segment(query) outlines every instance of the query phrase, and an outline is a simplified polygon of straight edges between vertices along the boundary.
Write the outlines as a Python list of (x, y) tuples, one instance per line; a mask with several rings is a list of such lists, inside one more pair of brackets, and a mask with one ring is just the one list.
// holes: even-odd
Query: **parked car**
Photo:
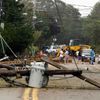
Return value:
[(45, 50), (49, 53), (55, 52), (55, 54), (58, 48), (58, 46), (56, 45), (51, 45), (50, 48), (49, 48)]
[[(91, 49), (83, 49), (81, 54), (82, 58), (82, 61), (89, 60), (90, 60), (90, 55)], [(95, 61), (95, 56), (94, 58), (94, 63)]]

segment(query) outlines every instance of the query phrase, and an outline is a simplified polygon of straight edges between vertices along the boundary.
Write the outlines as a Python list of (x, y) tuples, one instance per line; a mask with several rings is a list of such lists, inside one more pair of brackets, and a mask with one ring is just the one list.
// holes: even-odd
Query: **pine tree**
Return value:
[(20, 52), (24, 50), (31, 42), (32, 38), (33, 27), (32, 26), (32, 21), (26, 22), (25, 19), (27, 18), (24, 14), (23, 16), (24, 11), (23, 13), (24, 9), (23, 11), (24, 7), (24, 5), (25, 4), (21, 3), (21, 0), (15, 1), (17, 0), (4, 0), (3, 3), (3, 7), (4, 17), (3, 15), (2, 19), (5, 25), (4, 32), (2, 34), (5, 39), (11, 47), (15, 52)]

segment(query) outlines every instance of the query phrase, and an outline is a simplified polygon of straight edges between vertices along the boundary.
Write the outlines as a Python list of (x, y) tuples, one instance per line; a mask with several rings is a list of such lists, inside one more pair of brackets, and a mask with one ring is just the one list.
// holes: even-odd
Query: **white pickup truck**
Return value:
[[(82, 55), (82, 61), (84, 61), (86, 59), (90, 60), (90, 55), (91, 49), (83, 49), (82, 52), (81, 57)], [(95, 58), (94, 56), (94, 60), (95, 62)]]
[(58, 46), (56, 45), (51, 45), (50, 48), (49, 48), (45, 50), (49, 53), (56, 52), (58, 48)]

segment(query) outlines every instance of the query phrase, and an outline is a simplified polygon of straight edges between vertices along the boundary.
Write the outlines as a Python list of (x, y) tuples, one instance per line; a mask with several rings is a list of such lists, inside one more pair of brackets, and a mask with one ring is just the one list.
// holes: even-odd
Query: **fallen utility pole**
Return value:
[(28, 70), (21, 70), (17, 71), (13, 70), (1, 70), (0, 73), (0, 77), (4, 76), (9, 77), (13, 77), (18, 75), (16, 74), (20, 74), (22, 76), (29, 76), (30, 75), (30, 71)]
[(5, 68), (9, 70), (11, 70), (15, 68), (11, 66), (6, 64), (0, 64), (0, 68)]
[(77, 71), (73, 70), (47, 70), (46, 72), (45, 70), (45, 75), (49, 76), (56, 75), (60, 75), (73, 74), (78, 75), (82, 74), (82, 71), (79, 71), (75, 70)]
[(52, 61), (47, 58), (41, 58), (41, 60), (45, 62), (50, 64), (51, 65), (52, 65), (57, 68), (60, 69), (68, 69), (63, 66), (57, 63)]
[[(46, 64), (50, 64), (59, 69), (55, 70), (47, 70), (43, 73), (48, 76), (57, 75), (63, 75), (70, 74), (77, 77), (78, 78), (87, 82), (99, 88), (100, 88), (100, 83), (97, 82), (83, 75), (82, 74), (82, 70), (69, 70), (64, 66), (50, 60), (42, 58), (42, 62), (43, 60)], [(0, 68), (5, 68), (9, 70), (0, 70), (0, 77), (1, 77), (5, 76), (6, 78), (6, 76), (9, 77), (18, 76), (16, 75), (25, 76), (29, 76), (30, 74), (31, 68), (21, 67), (23, 68), (19, 67), (13, 67), (8, 65), (2, 64), (0, 64)]]
[[(72, 75), (76, 76), (76, 77), (89, 83), (99, 88), (100, 88), (100, 83), (97, 82), (91, 79), (86, 77), (87, 76), (82, 75), (82, 73), (78, 74), (72, 73)], [(58, 63), (51, 61), (48, 59), (42, 58), (41, 60), (54, 66), (57, 68), (61, 69), (68, 70), (67, 68), (62, 65), (59, 65)], [(79, 69), (78, 71), (80, 71)]]
[[(26, 69), (27, 70), (0, 70), (0, 76), (5, 76), (10, 77), (17, 76), (15, 75), (20, 74), (22, 76), (29, 76), (30, 74), (30, 70)], [(82, 71), (68, 70), (46, 70), (44, 73), (44, 75), (50, 76), (55, 75), (60, 75), (73, 74), (78, 75), (82, 73)]]
[(93, 85), (99, 88), (100, 88), (100, 83), (97, 82), (91, 79), (86, 77), (87, 76), (81, 75), (74, 75), (77, 77)]

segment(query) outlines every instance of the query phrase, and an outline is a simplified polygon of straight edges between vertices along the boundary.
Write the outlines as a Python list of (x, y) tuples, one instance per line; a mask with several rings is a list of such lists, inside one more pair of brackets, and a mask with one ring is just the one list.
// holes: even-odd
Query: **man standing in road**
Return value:
[(92, 64), (94, 64), (95, 54), (94, 50), (92, 49), (91, 48), (90, 55), (90, 64), (94, 65)]
[(59, 61), (62, 62), (63, 62), (64, 54), (63, 49), (60, 50)]

